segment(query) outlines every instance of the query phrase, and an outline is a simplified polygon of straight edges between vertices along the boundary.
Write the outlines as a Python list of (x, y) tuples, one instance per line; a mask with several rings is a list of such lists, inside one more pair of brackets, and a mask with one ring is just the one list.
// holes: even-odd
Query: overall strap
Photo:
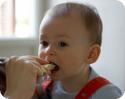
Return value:
[(110, 84), (110, 82), (104, 78), (99, 76), (91, 80), (82, 88), (78, 94), (75, 99), (89, 99), (92, 95), (93, 94), (100, 88), (108, 84)]

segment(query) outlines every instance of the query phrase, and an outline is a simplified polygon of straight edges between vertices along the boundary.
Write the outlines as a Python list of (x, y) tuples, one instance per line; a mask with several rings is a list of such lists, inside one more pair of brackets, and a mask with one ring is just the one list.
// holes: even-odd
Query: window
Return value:
[(0, 0), (0, 37), (24, 37), (22, 38), (27, 37), (32, 37), (34, 36), (33, 29), (33, 19), (34, 21), (33, 16), (34, 12), (33, 11), (33, 3), (32, 1), (34, 0)]
[(14, 8), (15, 10), (14, 5), (14, 0), (7, 0), (9, 1), (5, 0), (1, 0), (3, 1), (0, 1), (0, 36), (8, 36), (6, 35), (10, 36), (8, 35), (13, 35), (13, 34), (15, 30), (15, 25), (14, 27), (15, 23), (15, 15)]

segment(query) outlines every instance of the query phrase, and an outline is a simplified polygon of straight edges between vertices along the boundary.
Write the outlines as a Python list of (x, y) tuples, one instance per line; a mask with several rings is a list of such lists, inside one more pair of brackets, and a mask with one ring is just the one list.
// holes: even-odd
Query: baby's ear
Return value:
[(96, 62), (96, 61), (98, 58), (100, 54), (101, 50), (100, 45), (96, 44), (94, 44), (90, 47), (88, 56), (87, 61), (88, 64), (92, 64), (92, 63)]

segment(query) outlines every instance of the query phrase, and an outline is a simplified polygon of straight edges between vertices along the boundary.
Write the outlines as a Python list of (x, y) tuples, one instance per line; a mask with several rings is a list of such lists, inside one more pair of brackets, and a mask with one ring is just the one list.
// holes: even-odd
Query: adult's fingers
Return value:
[(40, 63), (41, 65), (49, 63), (43, 59), (42, 59), (37, 56), (26, 55), (28, 56), (23, 56), (19, 57), (19, 59), (28, 60), (34, 60)]

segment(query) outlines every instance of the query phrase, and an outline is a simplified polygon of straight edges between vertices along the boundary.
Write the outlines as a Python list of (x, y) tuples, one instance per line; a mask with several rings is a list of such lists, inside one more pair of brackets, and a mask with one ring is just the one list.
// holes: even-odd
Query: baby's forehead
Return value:
[(72, 30), (77, 32), (75, 33), (78, 33), (78, 29), (80, 31), (81, 30), (82, 31), (86, 30), (85, 26), (84, 25), (82, 21), (81, 23), (81, 20), (77, 15), (73, 14), (72, 15), (63, 17), (56, 17), (48, 19), (45, 20), (42, 24), (40, 30), (40, 32), (48, 32), (49, 31), (50, 32), (55, 31), (59, 33), (60, 32), (64, 33), (66, 30), (68, 32)]
[(58, 25), (59, 23), (63, 23), (60, 25), (64, 25), (69, 24), (68, 28), (73, 26), (74, 25), (78, 26), (79, 24), (81, 28), (82, 26), (82, 28), (85, 27), (84, 24), (84, 20), (82, 20), (81, 16), (77, 10), (78, 9), (71, 10), (73, 11), (68, 12), (63, 9), (65, 11), (60, 12), (60, 9), (58, 9), (52, 10), (54, 9), (51, 10), (48, 12), (47, 13), (43, 19), (40, 27), (41, 30), (42, 28), (41, 27), (44, 26), (45, 28), (49, 26), (53, 26), (53, 24), (56, 25), (54, 24)]
[(84, 29), (84, 26), (78, 21), (74, 19), (76, 18), (68, 17), (61, 17), (59, 18), (51, 19), (50, 22), (46, 22), (49, 24), (45, 25), (44, 26), (41, 30), (41, 38), (44, 38), (42, 37), (49, 39), (49, 36), (51, 40), (51, 37), (55, 39), (58, 39), (59, 41), (60, 38), (64, 40), (68, 40), (72, 41), (72, 40), (74, 41), (75, 39), (79, 39), (80, 41), (86, 38), (86, 29)]

